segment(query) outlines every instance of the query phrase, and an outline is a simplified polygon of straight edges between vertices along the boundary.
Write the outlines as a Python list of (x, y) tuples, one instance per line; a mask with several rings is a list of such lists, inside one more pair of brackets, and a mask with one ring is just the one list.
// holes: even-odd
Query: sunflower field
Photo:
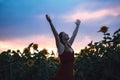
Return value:
[[(112, 35), (106, 31), (108, 31), (106, 26), (102, 26), (99, 32), (102, 32), (103, 34), (103, 40), (98, 41), (100, 42), (95, 42), (91, 41), (84, 49), (81, 49), (79, 53), (75, 53), (74, 72), (74, 80), (120, 80), (120, 29), (116, 30)], [(22, 53), (20, 50), (14, 51), (15, 50), (10, 50), (4, 51), (0, 53), (0, 80), (54, 80), (56, 70), (59, 65), (60, 62), (59, 57), (54, 57), (54, 52), (52, 52), (51, 56), (48, 57), (49, 54), (50, 54), (46, 49), (44, 49), (40, 51), (38, 49), (38, 44), (31, 43), (28, 47), (24, 48), (24, 50)], [(31, 48), (35, 49), (34, 50), (34, 52), (31, 52)]]

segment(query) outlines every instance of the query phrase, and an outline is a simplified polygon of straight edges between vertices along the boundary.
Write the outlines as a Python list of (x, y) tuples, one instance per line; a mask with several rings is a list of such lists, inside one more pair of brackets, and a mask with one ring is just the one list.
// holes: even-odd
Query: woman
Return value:
[(60, 33), (59, 35), (55, 28), (49, 16), (47, 15), (46, 14), (46, 18), (49, 23), (55, 38), (57, 48), (59, 57), (60, 57), (60, 62), (61, 62), (59, 67), (58, 68), (56, 73), (55, 80), (73, 80), (73, 68), (74, 56), (74, 52), (72, 48), (71, 47), (76, 36), (79, 28), (80, 22), (80, 20), (76, 20), (75, 25), (76, 23), (76, 27), (73, 33), (71, 38), (69, 39), (68, 33), (67, 35), (65, 32), (60, 32)]

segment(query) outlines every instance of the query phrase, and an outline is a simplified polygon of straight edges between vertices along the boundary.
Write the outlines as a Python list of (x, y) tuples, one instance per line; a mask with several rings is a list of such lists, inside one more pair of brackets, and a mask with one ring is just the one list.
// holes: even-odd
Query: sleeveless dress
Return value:
[(60, 64), (58, 68), (56, 73), (55, 80), (73, 80), (73, 70), (74, 56), (74, 52), (70, 52), (69, 50), (69, 52), (65, 51), (60, 55), (59, 55), (61, 63)]

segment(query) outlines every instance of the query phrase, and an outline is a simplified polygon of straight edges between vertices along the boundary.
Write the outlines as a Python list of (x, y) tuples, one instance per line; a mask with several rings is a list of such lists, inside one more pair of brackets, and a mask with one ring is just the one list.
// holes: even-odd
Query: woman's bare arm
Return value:
[(80, 23), (80, 20), (76, 20), (75, 25), (76, 23), (76, 27), (72, 35), (72, 36), (69, 41), (70, 45), (72, 45), (76, 36), (77, 35)]
[(60, 39), (58, 33), (55, 28), (49, 16), (47, 15), (46, 14), (46, 18), (50, 25), (50, 26), (55, 38), (56, 44), (58, 51), (59, 55), (60, 54), (64, 51), (64, 47), (60, 41)]
[(58, 33), (55, 28), (49, 16), (47, 15), (46, 14), (46, 18), (50, 25), (52, 31), (56, 40), (59, 40), (59, 36)]

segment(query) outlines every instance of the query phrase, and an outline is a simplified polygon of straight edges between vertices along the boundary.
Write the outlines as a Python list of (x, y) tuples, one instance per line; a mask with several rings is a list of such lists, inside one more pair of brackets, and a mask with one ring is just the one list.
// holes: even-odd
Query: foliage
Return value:
[[(102, 30), (104, 30), (103, 33), (104, 36), (102, 41), (96, 42), (91, 41), (85, 48), (80, 51), (80, 53), (76, 53), (75, 56), (74, 69), (75, 71), (74, 80), (120, 80), (120, 29), (114, 32), (112, 37), (111, 38), (110, 33), (107, 33), (107, 28), (106, 30), (102, 28), (101, 29), (99, 32), (102, 32)], [(10, 51), (12, 50), (5, 51), (0, 54), (0, 80), (54, 80), (56, 70), (58, 66), (60, 61), (59, 58), (55, 58), (54, 56), (54, 52), (52, 50), (52, 53), (50, 57), (46, 57), (50, 54), (47, 51), (47, 49), (44, 49), (40, 51), (38, 49), (38, 44), (34, 44), (32, 43), (27, 47), (25, 48), (23, 52), (20, 52), (20, 50), (14, 51)], [(33, 47), (34, 51), (33, 53), (29, 50)], [(104, 28), (106, 27), (105, 25)]]
[(76, 71), (75, 80), (120, 80), (120, 29), (116, 30), (112, 37), (110, 37), (110, 33), (103, 32), (104, 34), (103, 40), (102, 40), (98, 42), (94, 42), (93, 44), (93, 41), (90, 42), (87, 47), (84, 48), (86, 49), (81, 50), (80, 54), (78, 54), (78, 56), (75, 62), (74, 67)]
[(56, 58), (52, 57), (47, 58), (47, 54), (50, 54), (47, 51), (47, 49), (42, 49), (44, 50), (38, 51), (36, 45), (36, 43), (33, 47), (36, 51), (37, 50), (37, 53), (32, 53), (30, 52), (30, 48), (31, 46), (32, 48), (32, 44), (31, 44), (26, 48), (24, 50), (22, 54), (18, 49), (16, 53), (16, 51), (10, 51), (12, 50), (5, 51), (0, 54), (0, 80), (53, 80), (54, 78), (56, 69), (58, 64), (56, 60)]

